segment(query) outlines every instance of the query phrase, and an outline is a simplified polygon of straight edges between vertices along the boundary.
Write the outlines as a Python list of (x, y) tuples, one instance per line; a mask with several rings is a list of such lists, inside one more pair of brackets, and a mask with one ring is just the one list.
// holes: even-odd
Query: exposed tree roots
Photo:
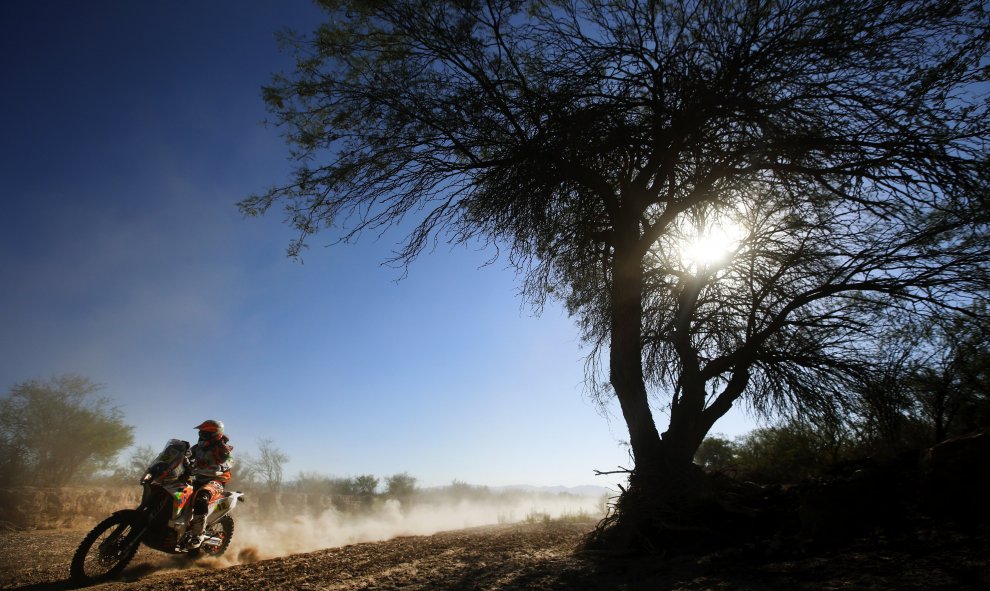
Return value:
[(667, 556), (708, 552), (749, 543), (761, 538), (770, 538), (784, 530), (795, 531), (793, 500), (778, 489), (769, 489), (705, 473), (693, 466), (662, 477), (632, 473), (630, 485), (617, 500), (607, 515), (587, 537), (581, 547), (583, 551), (621, 554), (638, 553), (658, 554)]

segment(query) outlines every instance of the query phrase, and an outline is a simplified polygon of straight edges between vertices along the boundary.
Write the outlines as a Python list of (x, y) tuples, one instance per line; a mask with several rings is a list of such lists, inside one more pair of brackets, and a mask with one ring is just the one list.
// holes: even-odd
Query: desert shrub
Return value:
[(295, 480), (288, 484), (287, 487), (290, 491), (306, 494), (311, 494), (328, 495), (332, 494), (332, 484), (331, 477), (317, 473), (300, 472)]
[(734, 470), (738, 478), (759, 483), (793, 483), (812, 476), (820, 475), (836, 464), (852, 459), (859, 448), (851, 433), (842, 426), (823, 426), (799, 419), (793, 419), (774, 426), (756, 429), (741, 438), (735, 447)]
[(415, 494), (417, 479), (407, 473), (403, 472), (386, 478), (386, 489), (385, 494), (390, 498), (402, 500), (407, 500)]

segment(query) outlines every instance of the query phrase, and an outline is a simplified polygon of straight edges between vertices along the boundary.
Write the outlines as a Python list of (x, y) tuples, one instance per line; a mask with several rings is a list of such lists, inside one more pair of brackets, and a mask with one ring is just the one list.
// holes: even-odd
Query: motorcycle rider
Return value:
[(192, 484), (195, 490), (193, 498), (193, 514), (188, 531), (189, 543), (190, 548), (197, 548), (201, 546), (205, 537), (204, 533), (206, 516), (210, 502), (224, 494), (224, 484), (231, 479), (230, 469), (232, 464), (231, 452), (233, 448), (224, 432), (224, 425), (221, 421), (210, 419), (195, 427), (199, 432), (198, 443), (191, 448)]

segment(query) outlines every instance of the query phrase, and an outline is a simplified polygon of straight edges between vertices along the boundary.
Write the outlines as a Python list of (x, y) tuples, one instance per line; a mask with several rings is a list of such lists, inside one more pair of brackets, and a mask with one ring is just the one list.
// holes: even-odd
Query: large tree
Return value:
[(133, 443), (133, 428), (123, 422), (123, 415), (107, 398), (96, 396), (101, 387), (83, 376), (61, 375), (45, 380), (31, 380), (11, 386), (8, 397), (0, 398), (0, 468), (6, 480), (13, 483), (60, 487), (66, 485), (77, 475), (108, 468), (121, 449)]
[[(435, 240), (493, 242), (525, 273), (524, 293), (540, 304), (548, 297), (562, 298), (593, 346), (591, 360), (606, 359), (607, 391), (616, 397), (627, 426), (635, 465), (630, 490), (650, 496), (688, 472), (692, 457), (711, 426), (742, 398), (764, 411), (785, 406), (822, 414), (841, 406), (846, 384), (870, 368), (863, 352), (893, 311), (922, 315), (987, 297), (988, 98), (988, 12), (984, 0), (405, 0), (322, 0), (329, 17), (312, 35), (294, 37), (298, 68), (264, 88), (270, 111), (284, 128), (298, 166), (293, 180), (240, 203), (244, 212), (258, 214), (281, 202), (300, 235), (291, 252), (324, 227), (345, 241), (412, 218), (415, 225), (395, 257), (408, 263)], [(657, 409), (670, 414), (662, 437), (654, 419)]]

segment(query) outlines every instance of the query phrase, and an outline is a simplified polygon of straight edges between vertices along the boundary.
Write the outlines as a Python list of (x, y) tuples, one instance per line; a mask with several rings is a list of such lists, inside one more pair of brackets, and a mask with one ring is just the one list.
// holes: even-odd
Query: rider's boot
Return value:
[(188, 545), (191, 548), (199, 548), (202, 544), (205, 538), (204, 534), (206, 515), (196, 515), (194, 514), (189, 526), (188, 533), (189, 542)]

